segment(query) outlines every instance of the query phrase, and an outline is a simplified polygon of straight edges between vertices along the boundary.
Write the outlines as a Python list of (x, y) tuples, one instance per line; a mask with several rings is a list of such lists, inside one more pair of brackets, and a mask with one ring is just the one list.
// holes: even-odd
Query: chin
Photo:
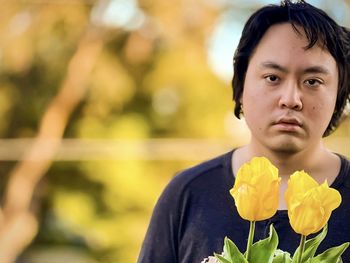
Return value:
[(292, 140), (288, 140), (290, 141), (286, 141), (275, 143), (275, 144), (270, 146), (269, 148), (273, 151), (281, 154), (285, 154), (290, 155), (295, 154), (301, 151), (302, 149), (301, 145)]

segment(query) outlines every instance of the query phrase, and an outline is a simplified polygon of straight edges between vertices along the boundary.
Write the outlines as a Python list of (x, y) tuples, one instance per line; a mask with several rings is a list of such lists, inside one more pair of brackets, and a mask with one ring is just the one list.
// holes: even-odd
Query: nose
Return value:
[(281, 93), (279, 102), (279, 106), (282, 108), (286, 108), (295, 110), (299, 111), (302, 110), (303, 106), (301, 98), (301, 92), (297, 84), (293, 83), (290, 83), (281, 89)]

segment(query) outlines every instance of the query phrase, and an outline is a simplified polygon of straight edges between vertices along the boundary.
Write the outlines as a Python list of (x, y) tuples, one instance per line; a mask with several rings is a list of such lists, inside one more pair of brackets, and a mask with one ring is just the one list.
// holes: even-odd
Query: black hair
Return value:
[(350, 82), (350, 33), (346, 28), (339, 25), (322, 10), (302, 1), (294, 3), (288, 0), (284, 0), (280, 5), (270, 5), (263, 7), (255, 12), (247, 21), (242, 32), (242, 35), (234, 56), (234, 74), (232, 82), (233, 96), (235, 103), (235, 108), (234, 112), (236, 117), (240, 119), (241, 109), (241, 105), (240, 100), (243, 92), (245, 77), (250, 59), (252, 55), (263, 36), (270, 27), (276, 24), (285, 23), (290, 23), (298, 34), (302, 28), (308, 41), (307, 49), (312, 48), (316, 43), (327, 49), (337, 63), (339, 78), (337, 96), (335, 108), (330, 122), (323, 135), (326, 136), (336, 129), (344, 116), (346, 107), (349, 102)]

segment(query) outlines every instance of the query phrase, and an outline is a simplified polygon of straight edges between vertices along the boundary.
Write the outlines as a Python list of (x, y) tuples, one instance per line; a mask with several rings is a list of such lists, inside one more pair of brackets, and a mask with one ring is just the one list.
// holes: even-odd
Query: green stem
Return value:
[(253, 242), (254, 235), (255, 229), (255, 221), (250, 221), (250, 226), (248, 239), (246, 253), (246, 258), (249, 263), (250, 256), (250, 253)]
[(302, 235), (301, 236), (300, 247), (300, 251), (297, 263), (302, 263), (302, 257), (304, 250), (305, 246), (306, 236)]

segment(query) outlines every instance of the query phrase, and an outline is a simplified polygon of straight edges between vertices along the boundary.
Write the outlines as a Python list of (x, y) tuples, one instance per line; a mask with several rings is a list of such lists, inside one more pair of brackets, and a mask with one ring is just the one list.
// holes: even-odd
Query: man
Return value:
[[(252, 135), (249, 144), (178, 174), (170, 183), (161, 196), (155, 208), (147, 234), (139, 258), (138, 263), (157, 262), (199, 263), (203, 258), (222, 251), (224, 236), (231, 238), (241, 251), (245, 250), (250, 223), (240, 218), (229, 192), (234, 183), (234, 176), (241, 165), (255, 156), (266, 156), (279, 170), (279, 175), (282, 177), (279, 210), (271, 219), (256, 222), (255, 241), (267, 237), (270, 224), (274, 224), (279, 236), (279, 248), (292, 254), (298, 246), (300, 238), (290, 227), (284, 199), (284, 194), (289, 176), (296, 170), (304, 170), (320, 183), (325, 180), (340, 192), (343, 200), (341, 206), (333, 212), (328, 225), (329, 229), (327, 237), (321, 244), (317, 253), (350, 240), (350, 162), (343, 157), (330, 151), (323, 145), (322, 138), (330, 134), (339, 124), (349, 99), (350, 81), (350, 40), (348, 31), (337, 24), (324, 12), (302, 1), (295, 3), (284, 1), (280, 6), (274, 5), (263, 7), (252, 15), (245, 25), (242, 36), (234, 57), (234, 70), (233, 87), (236, 117), (243, 114)], [(350, 262), (350, 248), (342, 256), (344, 262)]]

